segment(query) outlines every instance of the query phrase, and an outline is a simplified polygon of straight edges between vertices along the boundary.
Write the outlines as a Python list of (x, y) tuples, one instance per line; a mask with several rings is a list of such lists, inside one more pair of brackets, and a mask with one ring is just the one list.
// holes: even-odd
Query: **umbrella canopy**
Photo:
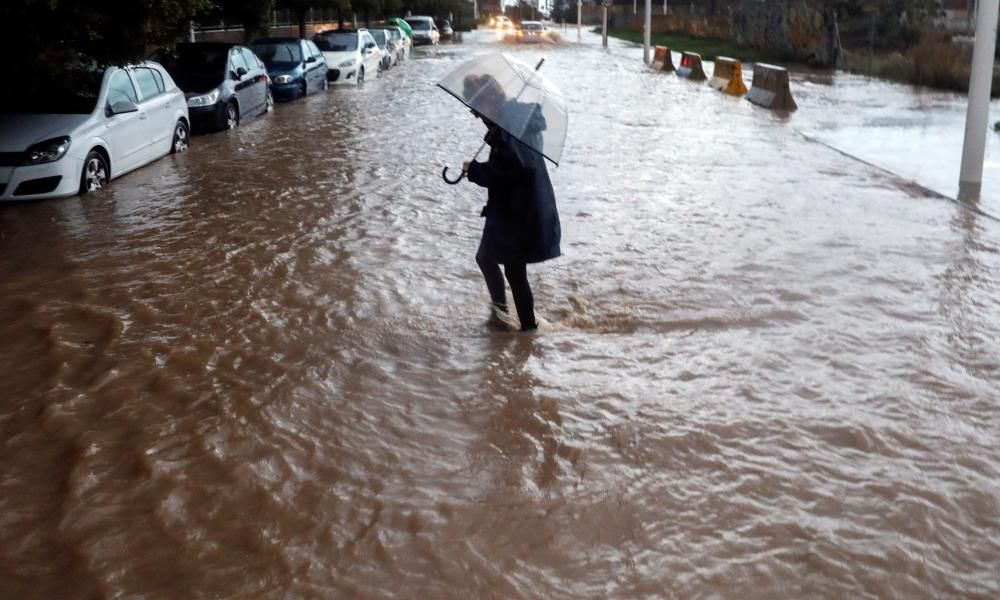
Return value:
[(475, 58), (459, 67), (437, 85), (529, 147), (558, 165), (565, 141), (568, 124), (568, 112), (562, 94), (536, 70), (505, 53), (498, 53)]
[(398, 26), (405, 32), (408, 37), (413, 38), (413, 34), (411, 26), (403, 19), (398, 17), (394, 17), (385, 20), (385, 23)]

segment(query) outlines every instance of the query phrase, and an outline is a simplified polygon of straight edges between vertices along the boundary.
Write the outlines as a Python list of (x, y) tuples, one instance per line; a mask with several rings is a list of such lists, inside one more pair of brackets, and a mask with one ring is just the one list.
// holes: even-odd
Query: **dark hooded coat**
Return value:
[[(468, 180), (488, 189), (488, 201), (482, 212), (486, 220), (479, 252), (483, 259), (501, 264), (536, 263), (560, 256), (561, 228), (552, 186), (543, 156), (495, 125), (484, 139), (491, 148), (488, 162), (474, 162), (469, 165)], [(535, 134), (544, 128), (544, 119), (538, 111), (533, 127)], [(530, 130), (524, 135), (533, 135)]]

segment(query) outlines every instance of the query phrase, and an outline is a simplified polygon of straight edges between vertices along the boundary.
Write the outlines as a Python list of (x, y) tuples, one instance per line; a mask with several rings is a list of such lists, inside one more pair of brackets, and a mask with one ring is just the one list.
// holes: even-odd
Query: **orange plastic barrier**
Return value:
[(681, 62), (676, 71), (678, 76), (698, 81), (702, 81), (707, 79), (703, 69), (701, 56), (697, 53), (691, 52), (682, 52)]
[(655, 46), (654, 51), (654, 55), (652, 65), (652, 69), (659, 71), (674, 71), (675, 69), (672, 59), (672, 55), (670, 49), (664, 46)]
[(715, 58), (713, 76), (709, 83), (711, 87), (730, 95), (737, 96), (742, 96), (748, 91), (742, 79), (742, 66), (739, 60), (727, 57), (720, 57)]
[(751, 91), (746, 95), (747, 100), (753, 103), (769, 109), (794, 111), (798, 108), (790, 92), (789, 74), (786, 68), (760, 63), (754, 65), (754, 72)]

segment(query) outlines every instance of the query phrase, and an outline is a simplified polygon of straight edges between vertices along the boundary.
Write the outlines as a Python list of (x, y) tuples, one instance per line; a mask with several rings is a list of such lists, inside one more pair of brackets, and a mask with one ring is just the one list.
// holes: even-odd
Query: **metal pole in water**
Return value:
[(603, 13), (602, 26), (602, 43), (604, 48), (607, 48), (608, 44), (607, 22), (608, 18), (608, 9), (607, 0), (602, 4), (603, 8), (602, 15)]
[(582, 41), (581, 40), (581, 30), (582, 0), (578, 0), (577, 5), (577, 34), (578, 42)]
[(652, 0), (645, 0), (644, 34), (643, 60), (645, 64), (650, 64), (651, 29)]
[(1000, 0), (982, 0), (979, 4), (969, 88), (967, 114), (959, 183), (959, 200), (971, 202), (978, 201), (981, 191), (984, 155), (989, 113), (989, 105)]

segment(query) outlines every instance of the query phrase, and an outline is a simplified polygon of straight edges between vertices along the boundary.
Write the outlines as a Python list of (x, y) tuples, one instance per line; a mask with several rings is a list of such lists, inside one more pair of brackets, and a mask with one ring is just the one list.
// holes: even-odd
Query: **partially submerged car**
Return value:
[(24, 89), (16, 103), (3, 106), (0, 112), (0, 200), (13, 201), (60, 197), (100, 190), (111, 180), (171, 153), (187, 150), (189, 143), (189, 116), (184, 94), (161, 64), (148, 61), (130, 65), (103, 69), (67, 68), (61, 80), (45, 80)]

